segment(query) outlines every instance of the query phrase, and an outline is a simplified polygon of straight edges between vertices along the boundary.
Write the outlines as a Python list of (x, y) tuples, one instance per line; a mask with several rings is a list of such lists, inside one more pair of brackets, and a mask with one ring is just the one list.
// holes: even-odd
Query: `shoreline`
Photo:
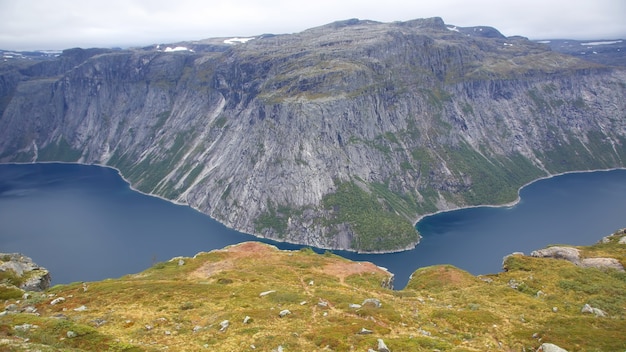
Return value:
[(597, 169), (580, 170), (561, 172), (562, 173), (551, 174), (532, 180), (519, 187), (517, 191), (517, 196), (515, 200), (504, 204), (491, 204), (477, 205), (463, 206), (446, 210), (440, 210), (433, 213), (423, 214), (416, 219), (414, 223), (415, 228), (419, 222), (425, 218), (442, 213), (460, 210), (485, 207), (488, 208), (508, 208), (516, 206), (521, 200), (520, 194), (523, 189), (533, 183), (569, 174), (603, 172), (607, 172), (619, 170), (626, 170), (626, 167), (615, 167), (617, 168)]
[[(74, 165), (91, 166), (107, 168), (115, 171), (119, 176), (128, 186), (131, 191), (144, 195), (157, 198), (179, 206), (185, 206), (235, 231), (260, 239), (267, 240), (278, 243), (284, 243), (294, 245), (331, 251), (344, 251), (359, 254), (387, 254), (398, 253), (412, 250), (416, 248), (424, 237), (419, 234), (419, 240), (403, 248), (393, 250), (371, 251), (362, 251), (351, 249), (313, 247), (305, 244), (286, 241), (280, 241), (260, 235), (244, 232), (227, 226), (223, 223), (189, 204), (166, 198), (160, 195), (144, 192), (135, 188), (129, 180), (125, 178), (119, 169), (113, 166), (103, 164), (74, 162), (54, 161), (36, 161), (32, 162), (4, 162), (0, 164), (11, 165), (46, 164), (59, 164)], [(420, 215), (413, 223), (413, 227), (417, 229), (417, 224), (425, 218), (448, 212), (467, 209), (484, 207), (489, 208), (506, 208), (516, 206), (521, 200), (520, 192), (526, 187), (536, 182), (568, 174), (602, 172), (607, 172), (619, 170), (626, 170), (626, 167), (618, 167), (614, 168), (578, 170), (570, 171), (547, 175), (530, 181), (518, 188), (516, 199), (510, 202), (502, 204), (487, 204), (464, 206), (449, 209), (441, 210), (431, 213)]]

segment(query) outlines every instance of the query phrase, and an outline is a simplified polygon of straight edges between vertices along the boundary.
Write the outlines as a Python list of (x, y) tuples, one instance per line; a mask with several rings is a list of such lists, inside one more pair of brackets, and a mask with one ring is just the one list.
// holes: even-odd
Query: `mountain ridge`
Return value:
[(372, 252), (408, 249), (420, 241), (412, 221), (423, 215), (458, 207), (514, 201), (519, 187), (537, 178), (568, 171), (624, 167), (626, 158), (626, 128), (623, 117), (626, 71), (550, 51), (547, 46), (519, 37), (505, 37), (489, 27), (451, 30), (440, 18), (388, 23), (354, 20), (341, 21), (290, 35), (267, 35), (232, 45), (219, 40), (201, 41), (202, 49), (165, 52), (148, 47), (130, 50), (80, 49), (67, 50), (57, 59), (24, 67), (4, 66), (0, 86), (0, 162), (64, 161), (101, 164), (115, 167), (138, 190), (189, 205), (238, 230), (263, 237), (326, 248)]

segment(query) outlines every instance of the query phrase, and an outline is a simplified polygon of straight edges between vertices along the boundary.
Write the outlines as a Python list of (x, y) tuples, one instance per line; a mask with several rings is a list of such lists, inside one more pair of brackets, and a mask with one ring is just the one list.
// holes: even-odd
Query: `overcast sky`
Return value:
[(439, 16), (448, 24), (463, 26), (487, 25), (497, 28), (506, 36), (520, 35), (535, 39), (615, 39), (626, 38), (626, 0), (620, 0), (351, 0), (207, 0), (18, 0), (0, 0), (0, 49), (18, 50), (59, 49), (75, 47), (124, 47), (228, 36), (252, 36), (265, 33), (292, 33), (338, 20), (357, 18), (387, 22)]

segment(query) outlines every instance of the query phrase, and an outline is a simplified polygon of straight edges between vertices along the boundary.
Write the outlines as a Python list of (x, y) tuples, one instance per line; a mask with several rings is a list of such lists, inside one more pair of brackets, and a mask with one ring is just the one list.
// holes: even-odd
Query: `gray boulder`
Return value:
[(537, 350), (537, 352), (568, 352), (568, 351), (556, 345), (549, 343), (543, 343)]
[(389, 348), (386, 345), (382, 339), (378, 339), (378, 346), (377, 348), (378, 352), (390, 352)]
[(571, 262), (577, 265), (580, 261), (580, 254), (578, 249), (571, 247), (566, 247), (556, 246), (538, 250), (531, 252), (530, 256), (534, 257), (545, 258), (563, 259)]
[(612, 269), (623, 272), (625, 271), (623, 266), (617, 259), (613, 258), (585, 258), (580, 262), (580, 266), (585, 268), (590, 267), (601, 269), (603, 270), (608, 269)]
[(585, 304), (581, 310), (581, 313), (589, 313), (593, 314), (597, 317), (605, 317), (609, 315), (604, 311), (598, 308), (593, 307), (588, 304)]
[(0, 253), (0, 271), (11, 271), (22, 281), (17, 285), (20, 289), (28, 291), (42, 291), (48, 289), (51, 283), (51, 278), (47, 269), (39, 266), (28, 257), (19, 253)]

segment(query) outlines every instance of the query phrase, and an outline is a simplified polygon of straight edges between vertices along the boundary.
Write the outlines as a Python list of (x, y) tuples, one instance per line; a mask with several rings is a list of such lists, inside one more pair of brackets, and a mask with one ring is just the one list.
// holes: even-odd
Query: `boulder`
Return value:
[(563, 259), (571, 262), (575, 264), (579, 264), (580, 260), (580, 254), (578, 249), (571, 247), (566, 247), (556, 246), (538, 250), (531, 252), (530, 256), (534, 257), (545, 258)]
[(23, 290), (30, 291), (42, 291), (49, 288), (51, 283), (51, 278), (47, 269), (39, 266), (28, 257), (19, 253), (0, 253), (0, 271), (12, 271), (19, 280), (19, 282), (12, 283)]
[(623, 266), (617, 259), (613, 258), (585, 258), (580, 262), (580, 266), (585, 268), (590, 267), (601, 269), (603, 270), (608, 269), (612, 269), (623, 272), (625, 271)]
[(287, 309), (283, 310), (279, 312), (279, 317), (283, 318), (284, 317), (292, 313)]
[(543, 343), (537, 350), (537, 352), (568, 352), (568, 351), (556, 345), (549, 343)]
[(368, 298), (363, 301), (361, 305), (363, 306), (370, 305), (374, 306), (375, 308), (379, 308), (382, 306), (381, 301), (375, 298)]
[(581, 313), (591, 313), (595, 315), (597, 317), (605, 317), (609, 315), (604, 311), (598, 308), (593, 307), (588, 304), (585, 304), (581, 310)]
[(390, 352), (389, 348), (386, 345), (382, 339), (378, 339), (378, 346), (377, 348), (378, 352)]

